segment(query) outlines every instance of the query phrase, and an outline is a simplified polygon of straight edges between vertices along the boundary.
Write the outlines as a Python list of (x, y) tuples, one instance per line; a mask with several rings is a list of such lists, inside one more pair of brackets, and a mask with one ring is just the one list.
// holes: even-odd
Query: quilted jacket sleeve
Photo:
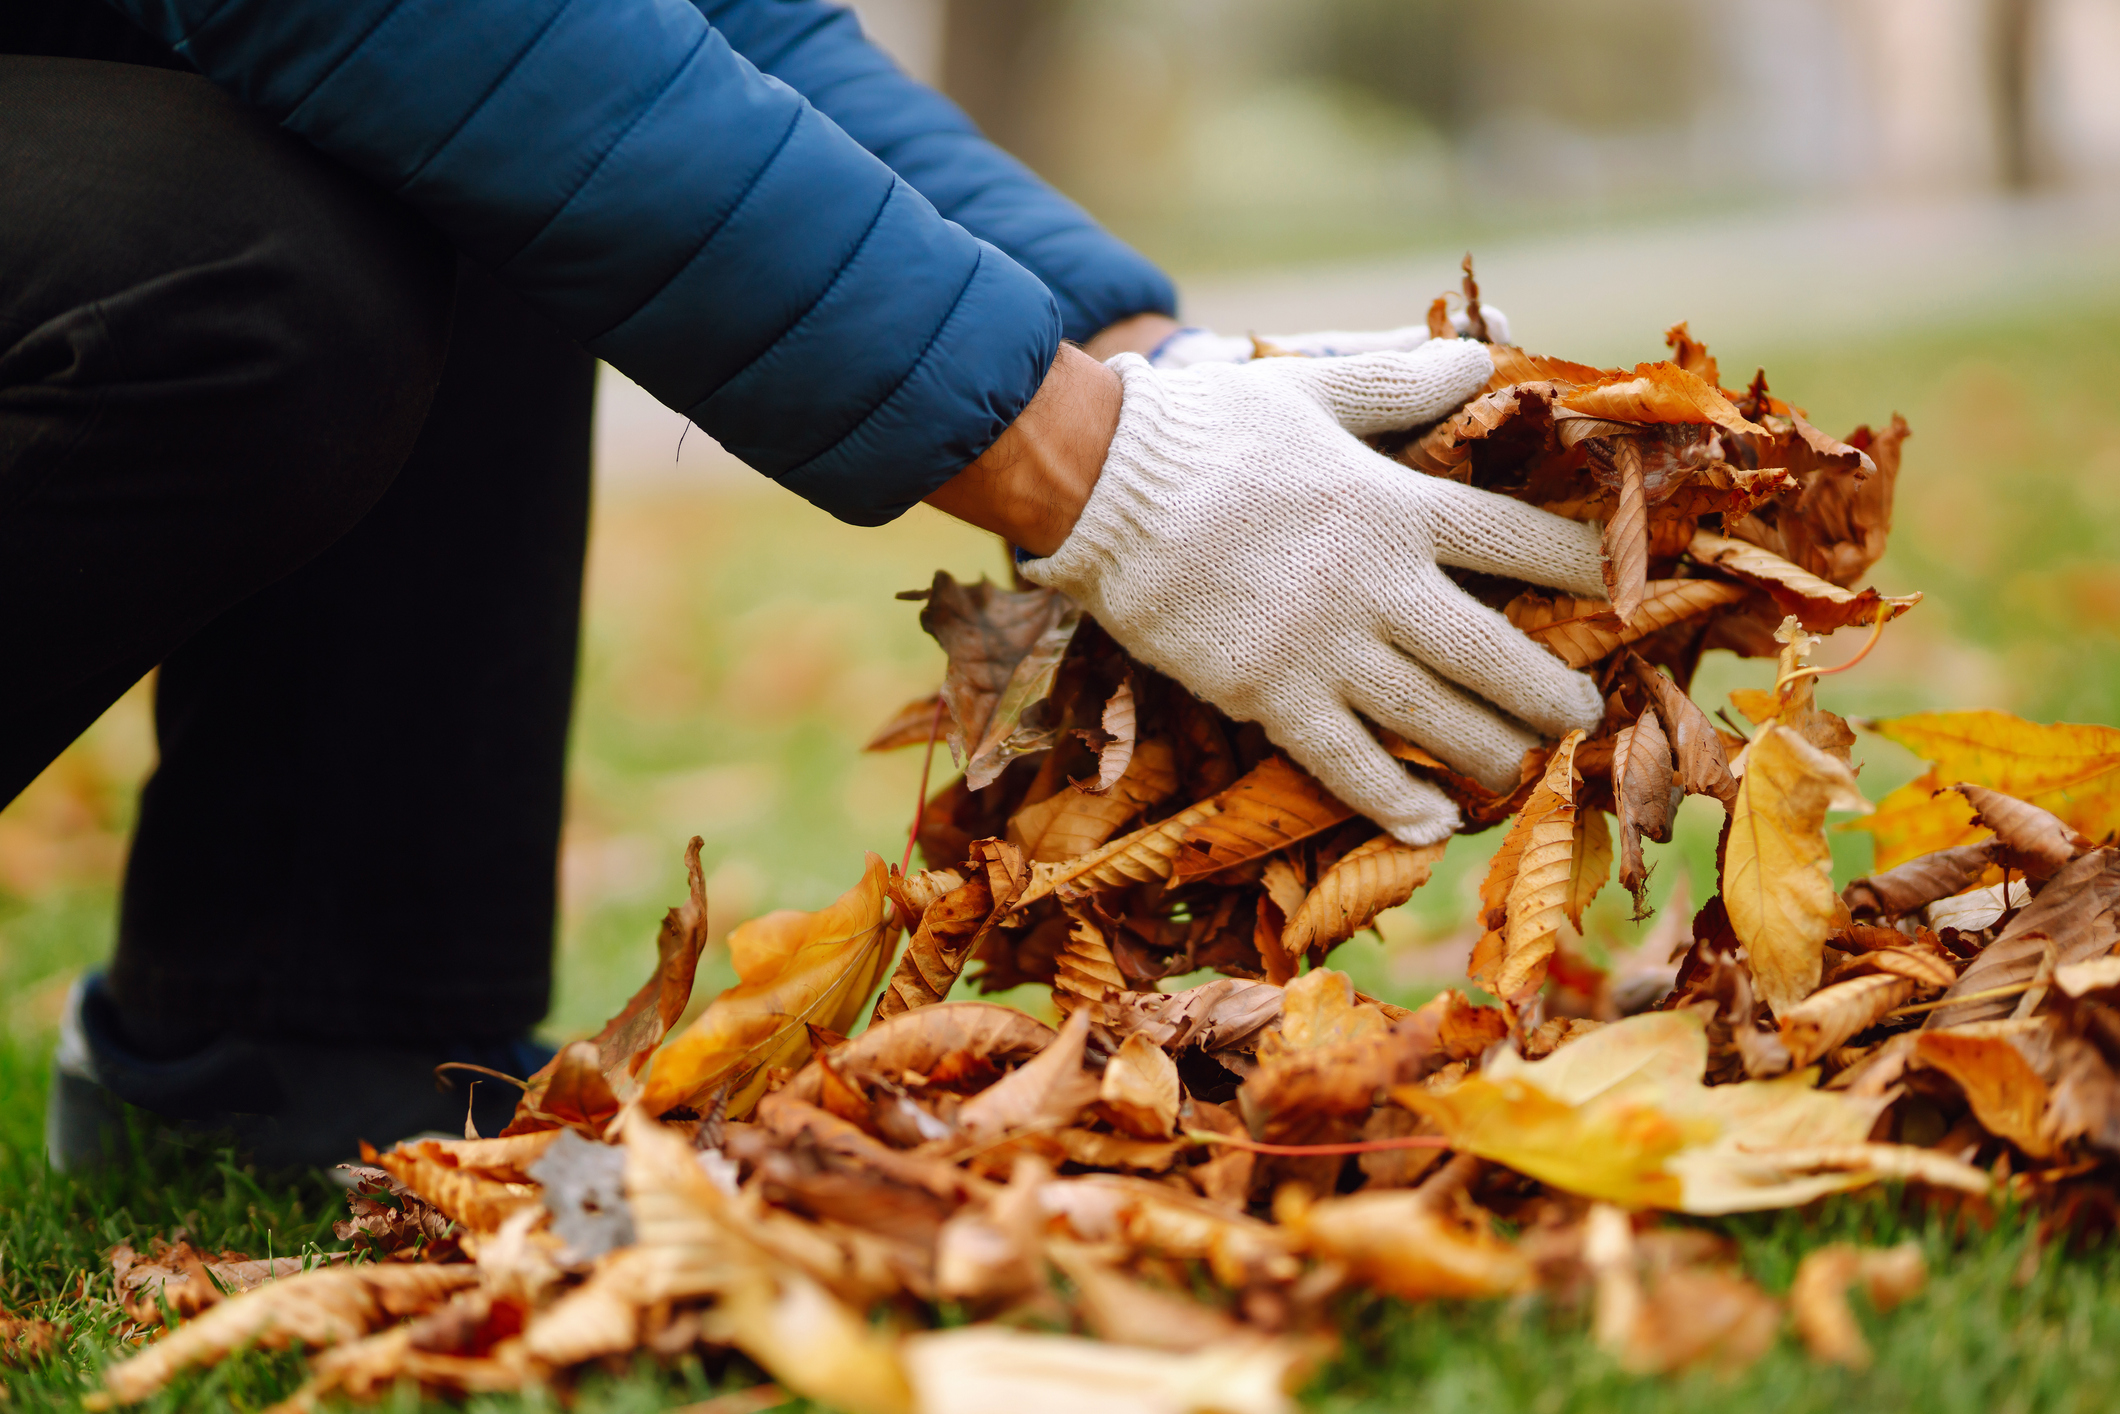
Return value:
[(847, 521), (876, 525), (902, 512), (983, 451), (1031, 399), (1059, 345), (1061, 319), (1044, 283), (1005, 254), (961, 229), (799, 94), (745, 60), (688, 0), (116, 0), (217, 84), (406, 202), (574, 335), (758, 469)]
[(1143, 312), (1174, 313), (1176, 294), (1168, 277), (1019, 162), (986, 140), (953, 102), (902, 73), (889, 57), (865, 40), (853, 13), (827, 0), (694, 0), (737, 49), (765, 72), (787, 82), (934, 203), (942, 213), (1006, 252), (1041, 278), (1058, 300), (1066, 337), (1082, 341), (1118, 319)]

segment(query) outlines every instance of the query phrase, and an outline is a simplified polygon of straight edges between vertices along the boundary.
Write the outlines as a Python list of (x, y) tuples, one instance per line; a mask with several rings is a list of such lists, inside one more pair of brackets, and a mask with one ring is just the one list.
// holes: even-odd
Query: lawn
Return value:
[[(918, 756), (862, 757), (860, 740), (900, 702), (931, 688), (940, 658), (891, 592), (923, 583), (938, 565), (966, 577), (1002, 569), (993, 543), (924, 510), (884, 532), (850, 530), (771, 492), (669, 489), (608, 495), (599, 502), (565, 867), (556, 1038), (589, 1030), (636, 985), (648, 962), (655, 919), (679, 894), (678, 850), (690, 833), (705, 835), (716, 931), (768, 907), (818, 907), (854, 878), (865, 848), (896, 857), (913, 802)], [(1893, 550), (1876, 577), (1887, 591), (1928, 590), (1929, 602), (1891, 628), (1868, 664), (1822, 689), (1827, 706), (1872, 715), (1929, 707), (2003, 707), (2036, 718), (2120, 722), (2120, 298), (2105, 296), (1988, 325), (1777, 350), (1718, 348), (1731, 383), (1758, 361), (1831, 432), (1902, 410), (1913, 425)], [(1691, 1409), (1711, 1400), (1731, 1410), (1884, 1407), (1990, 1411), (2102, 1408), (2120, 1368), (2120, 1281), (2109, 1242), (2034, 1251), (2023, 1221), (1959, 1224), (1895, 1196), (1873, 1195), (1720, 1226), (1738, 1241), (1749, 1273), (1783, 1291), (1800, 1248), (1831, 1235), (1921, 1239), (1936, 1273), (1927, 1295), (1868, 1325), (1878, 1360), (1862, 1375), (1811, 1367), (1791, 1341), (1731, 1384), (1622, 1376), (1589, 1343), (1583, 1309), (1541, 1305), (1350, 1308), (1344, 1356), (1319, 1374), (1307, 1400), (1316, 1409)], [(164, 1156), (145, 1169), (81, 1183), (47, 1174), (40, 1160), (45, 1058), (66, 980), (104, 952), (131, 790), (152, 756), (135, 693), (0, 820), (0, 1300), (75, 1324), (59, 1362), (4, 1374), (6, 1401), (19, 1407), (72, 1407), (109, 1351), (108, 1319), (86, 1302), (109, 1246), (185, 1228), (201, 1243), (283, 1255), (328, 1242), (336, 1194), (319, 1179), (260, 1176), (205, 1156)], [(1335, 958), (1373, 992), (1409, 1001), (1447, 980), (1490, 842), (1458, 842), (1431, 886)], [(291, 1358), (250, 1356), (177, 1386), (158, 1408), (261, 1408), (293, 1386)], [(699, 1398), (746, 1371), (612, 1372), (581, 1392), (583, 1410), (651, 1409)], [(1655, 893), (1710, 880), (1714, 812), (1695, 801), (1656, 871)], [(1871, 799), (1912, 774), (1913, 762), (1872, 738), (1859, 749)], [(1629, 942), (1637, 930), (1610, 895), (1592, 910), (1591, 946)], [(1699, 698), (1763, 680), (1764, 665), (1711, 662)], [(1866, 838), (1850, 834), (1836, 846), (1842, 880), (1867, 864)], [(702, 989), (728, 980), (725, 957), (710, 952)], [(485, 1401), (478, 1408), (542, 1407), (550, 1401)]]

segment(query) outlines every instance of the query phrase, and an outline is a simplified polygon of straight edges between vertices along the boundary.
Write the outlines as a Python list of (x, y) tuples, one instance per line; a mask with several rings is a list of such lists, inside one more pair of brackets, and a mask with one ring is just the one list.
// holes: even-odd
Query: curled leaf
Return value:
[(1621, 625), (1609, 602), (1527, 589), (1503, 609), (1508, 621), (1574, 668), (1586, 667), (1661, 630), (1708, 614), (1747, 597), (1748, 589), (1713, 579), (1669, 579), (1646, 582), (1638, 609)]
[(1444, 852), (1446, 841), (1427, 846), (1408, 846), (1383, 835), (1350, 851), (1332, 866), (1302, 898), (1281, 936), (1280, 947), (1290, 960), (1315, 950), (1328, 951), (1370, 924), (1384, 910), (1403, 904), (1427, 881)]
[(808, 1051), (810, 1024), (841, 1033), (850, 1029), (889, 961), (896, 924), (886, 894), (887, 873), (882, 859), (870, 853), (864, 878), (827, 908), (811, 914), (786, 909), (749, 921), (731, 932), (727, 944), (739, 980), (658, 1053), (639, 1101), (643, 1109), (654, 1116), (682, 1106), (697, 1106), (725, 1086), (729, 1087), (728, 1114), (741, 1118), (763, 1090), (770, 1067), (796, 1064)]

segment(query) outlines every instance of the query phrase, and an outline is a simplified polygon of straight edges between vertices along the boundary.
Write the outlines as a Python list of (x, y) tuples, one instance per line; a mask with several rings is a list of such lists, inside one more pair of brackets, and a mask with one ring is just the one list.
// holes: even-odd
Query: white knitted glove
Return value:
[[(1257, 341), (1292, 354), (1310, 357), (1332, 357), (1384, 351), (1409, 351), (1430, 341), (1425, 324), (1380, 331), (1325, 330), (1306, 334), (1261, 336)], [(1254, 358), (1255, 342), (1250, 336), (1224, 336), (1202, 327), (1188, 326), (1168, 336), (1148, 357), (1153, 366), (1161, 369), (1182, 368), (1205, 363), (1243, 363)], [(1491, 342), (1509, 343), (1508, 317), (1497, 308), (1481, 304)], [(1467, 312), (1461, 309), (1451, 315), (1453, 328), (1462, 337), (1472, 332)]]
[(1595, 725), (1603, 711), (1597, 688), (1455, 585), (1438, 566), (1464, 566), (1602, 598), (1598, 531), (1513, 500), (1405, 469), (1361, 443), (1357, 436), (1438, 419), (1480, 388), (1493, 371), (1486, 346), (1452, 339), (1412, 351), (1326, 359), (1277, 358), (1164, 371), (1131, 354), (1109, 361), (1123, 380), (1123, 406), (1109, 455), (1077, 525), (1055, 554), (1022, 565), (1026, 577), (1070, 594), (1131, 652), (1239, 720), (1253, 720), (1338, 796), (1408, 844), (1439, 841), (1460, 822), (1454, 803), (1383, 750), (1355, 714), (1394, 730), (1494, 790), (1515, 785), (1523, 753), (1540, 739)]

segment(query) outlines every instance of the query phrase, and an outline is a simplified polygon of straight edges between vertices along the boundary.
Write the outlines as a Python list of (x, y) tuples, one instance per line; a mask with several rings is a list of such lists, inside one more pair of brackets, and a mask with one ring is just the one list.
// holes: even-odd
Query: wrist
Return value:
[(1177, 320), (1168, 315), (1157, 313), (1145, 313), (1128, 317), (1111, 324), (1083, 344), (1084, 351), (1101, 364), (1119, 354), (1130, 352), (1150, 356), (1156, 348), (1181, 328)]
[(1072, 531), (1097, 482), (1117, 428), (1122, 399), (1120, 377), (1080, 348), (1063, 345), (1032, 401), (985, 453), (925, 499), (946, 513), (993, 532), (1037, 556), (1051, 555)]

